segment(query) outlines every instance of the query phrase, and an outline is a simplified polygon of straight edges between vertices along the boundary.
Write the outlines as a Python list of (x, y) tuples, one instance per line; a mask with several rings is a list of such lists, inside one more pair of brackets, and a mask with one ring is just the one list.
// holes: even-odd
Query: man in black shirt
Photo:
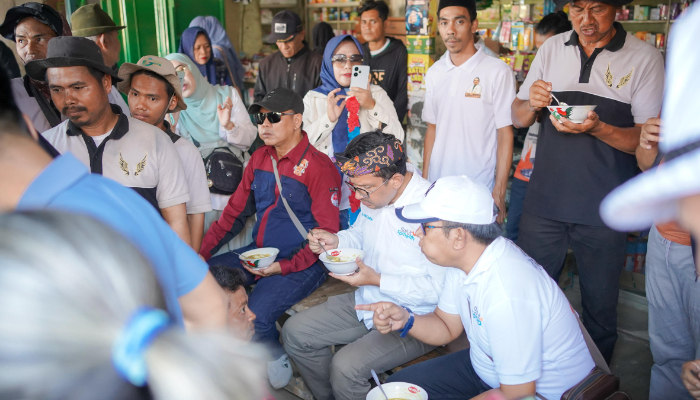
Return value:
[(362, 37), (367, 42), (363, 43), (365, 64), (371, 67), (372, 83), (378, 85), (384, 89), (394, 103), (399, 121), (403, 121), (405, 115), (407, 111), (408, 100), (407, 93), (407, 50), (402, 41), (385, 35), (389, 10), (387, 4), (382, 0), (377, 1), (369, 0), (360, 8)]
[(285, 88), (293, 90), (303, 98), (308, 91), (321, 85), (320, 72), (323, 56), (310, 50), (304, 41), (305, 33), (300, 17), (292, 11), (286, 10), (274, 15), (271, 26), (271, 33), (266, 40), (271, 43), (275, 43), (280, 50), (268, 56), (260, 61), (258, 78), (254, 90), (254, 98), (255, 102), (261, 101), (269, 91), (278, 88)]

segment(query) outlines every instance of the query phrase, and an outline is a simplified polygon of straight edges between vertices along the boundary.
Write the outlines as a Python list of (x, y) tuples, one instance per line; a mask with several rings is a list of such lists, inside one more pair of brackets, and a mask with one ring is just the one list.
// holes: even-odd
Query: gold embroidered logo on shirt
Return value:
[(612, 88), (613, 84), (613, 76), (610, 70), (610, 63), (608, 63), (607, 69), (604, 77), (605, 81), (605, 83), (608, 87)]
[(626, 75), (620, 79), (619, 83), (617, 84), (616, 89), (619, 89), (624, 86), (630, 81), (634, 71), (634, 66), (631, 71)]
[(147, 153), (142, 160), (142, 161), (137, 164), (135, 174), (134, 172), (134, 176), (138, 176), (141, 172), (143, 172), (146, 166), (147, 157)]
[(120, 169), (124, 172), (126, 176), (129, 176), (130, 172), (129, 174), (128, 164), (123, 158), (121, 153), (120, 151), (119, 163)]

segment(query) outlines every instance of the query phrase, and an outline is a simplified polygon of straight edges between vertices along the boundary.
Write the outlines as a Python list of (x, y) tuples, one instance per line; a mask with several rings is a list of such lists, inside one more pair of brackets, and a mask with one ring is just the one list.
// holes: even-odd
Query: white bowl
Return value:
[[(428, 396), (427, 392), (419, 386), (413, 384), (401, 382), (392, 382), (383, 384), (382, 387), (390, 400), (396, 399), (409, 400), (427, 400)], [(386, 400), (381, 392), (379, 387), (375, 387), (366, 395), (366, 400)]]
[(319, 259), (323, 262), (328, 270), (337, 275), (349, 275), (353, 273), (357, 270), (356, 258), (362, 259), (364, 256), (364, 251), (357, 249), (346, 248), (342, 249), (337, 249), (329, 250), (330, 255), (336, 257), (340, 257), (345, 260), (340, 262), (329, 261), (325, 251), (319, 255)]
[[(241, 254), (239, 257), (239, 259), (246, 263), (247, 266), (252, 269), (263, 269), (271, 265), (275, 260), (280, 250), (276, 248), (267, 247), (265, 248), (261, 248), (250, 250)], [(253, 259), (247, 258), (254, 255), (259, 255), (261, 254), (269, 254), (269, 256), (264, 258), (258, 259)]]
[(551, 114), (561, 123), (560, 118), (564, 117), (574, 123), (581, 124), (587, 118), (588, 112), (593, 110), (598, 106), (594, 105), (577, 106), (567, 105), (565, 106), (549, 106), (547, 107)]

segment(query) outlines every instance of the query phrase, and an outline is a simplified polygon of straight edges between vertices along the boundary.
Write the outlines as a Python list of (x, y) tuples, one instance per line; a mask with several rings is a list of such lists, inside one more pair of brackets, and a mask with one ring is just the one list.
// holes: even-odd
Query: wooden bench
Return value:
[[(336, 279), (329, 277), (319, 288), (306, 298), (293, 306), (287, 311), (285, 316), (281, 317), (278, 321), (281, 327), (290, 316), (312, 307), (323, 303), (330, 297), (355, 291), (357, 288)], [(391, 373), (415, 364), (468, 348), (469, 344), (464, 332), (458, 339), (445, 346), (439, 347), (432, 351), (407, 363), (392, 369)], [(296, 369), (294, 369), (294, 375), (285, 389), (289, 392), (305, 400), (314, 400), (313, 396)], [(389, 375), (389, 373), (381, 373), (380, 379), (383, 383)], [(343, 346), (331, 346), (334, 353)]]

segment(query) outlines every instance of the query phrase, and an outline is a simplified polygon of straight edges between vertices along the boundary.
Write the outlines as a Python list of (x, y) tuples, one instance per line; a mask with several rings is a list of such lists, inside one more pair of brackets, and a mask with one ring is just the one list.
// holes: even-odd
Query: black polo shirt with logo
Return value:
[(123, 114), (118, 106), (112, 105), (112, 111), (120, 116), (118, 121), (107, 137), (98, 146), (92, 137), (85, 134), (80, 127), (67, 120), (53, 128), (43, 132), (42, 136), (61, 153), (69, 152), (90, 168), (92, 173), (100, 174), (136, 191), (157, 209), (163, 209), (189, 201), (188, 185), (177, 150), (166, 133), (151, 125)]
[[(647, 119), (658, 116), (663, 98), (664, 64), (662, 55), (657, 49), (626, 32), (620, 23), (614, 22), (616, 34), (606, 46), (596, 49), (589, 58), (580, 46), (577, 32), (571, 31), (551, 37), (541, 47), (517, 96), (520, 100), (528, 100), (530, 87), (539, 79), (552, 83), (553, 94), (561, 101), (571, 105), (597, 105), (595, 111), (603, 122), (618, 127), (628, 127), (645, 123)], [(589, 134), (570, 134), (557, 131), (546, 114), (538, 141), (537, 158), (524, 203), (524, 211), (541, 217), (563, 222), (599, 226), (605, 226), (599, 215), (599, 204), (610, 191), (635, 175), (638, 170), (635, 156), (618, 150)]]

